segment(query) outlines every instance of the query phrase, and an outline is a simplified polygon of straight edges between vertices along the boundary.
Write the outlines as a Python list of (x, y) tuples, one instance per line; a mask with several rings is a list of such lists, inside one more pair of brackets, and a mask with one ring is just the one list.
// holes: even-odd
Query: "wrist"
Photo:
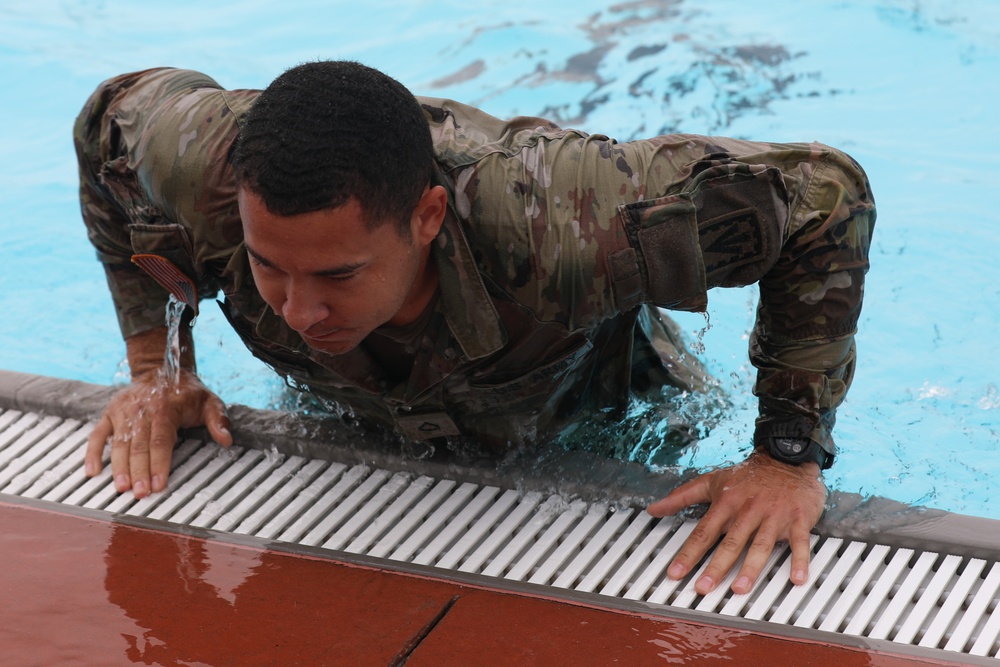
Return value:
[[(167, 328), (163, 326), (134, 335), (125, 339), (127, 355), (131, 378), (134, 381), (160, 371), (164, 366), (168, 334)], [(190, 329), (182, 328), (180, 332), (180, 369), (194, 373), (196, 371), (193, 341)]]
[(777, 461), (796, 466), (815, 465), (819, 471), (831, 468), (834, 458), (829, 452), (818, 443), (806, 437), (776, 436), (770, 436), (759, 439), (755, 450)]

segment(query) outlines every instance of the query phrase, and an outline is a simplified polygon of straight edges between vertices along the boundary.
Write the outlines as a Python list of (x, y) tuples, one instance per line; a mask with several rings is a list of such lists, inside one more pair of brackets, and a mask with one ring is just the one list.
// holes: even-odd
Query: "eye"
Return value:
[(350, 281), (357, 277), (358, 273), (356, 272), (351, 274), (343, 275), (340, 274), (336, 275), (332, 275), (324, 276), (326, 280), (342, 284)]
[(260, 279), (272, 280), (280, 278), (284, 275), (283, 271), (271, 264), (261, 260), (251, 255), (250, 260), (252, 273)]

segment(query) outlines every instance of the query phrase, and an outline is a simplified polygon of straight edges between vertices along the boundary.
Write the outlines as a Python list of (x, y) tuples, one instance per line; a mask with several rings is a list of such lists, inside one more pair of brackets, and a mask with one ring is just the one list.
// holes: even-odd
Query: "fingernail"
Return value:
[(734, 591), (741, 593), (745, 593), (750, 589), (751, 583), (747, 576), (740, 576), (734, 583), (733, 587)]
[(706, 592), (712, 589), (714, 585), (714, 580), (710, 576), (706, 575), (700, 578), (697, 583), (696, 588), (699, 591), (704, 591)]
[(159, 475), (154, 475), (152, 478), (152, 489), (155, 493), (163, 489), (162, 477)]
[(686, 568), (681, 564), (673, 564), (668, 570), (668, 577), (672, 579), (681, 579), (686, 573)]
[(805, 582), (807, 576), (805, 571), (801, 569), (796, 569), (792, 575), (792, 580), (797, 586)]
[(140, 480), (133, 485), (133, 492), (136, 497), (145, 495), (146, 485), (144, 481)]
[(85, 473), (88, 477), (92, 477), (97, 474), (98, 470), (96, 464), (92, 462), (87, 462), (85, 466)]
[(124, 491), (129, 487), (128, 478), (124, 473), (121, 473), (115, 477), (115, 483), (116, 489), (120, 492)]

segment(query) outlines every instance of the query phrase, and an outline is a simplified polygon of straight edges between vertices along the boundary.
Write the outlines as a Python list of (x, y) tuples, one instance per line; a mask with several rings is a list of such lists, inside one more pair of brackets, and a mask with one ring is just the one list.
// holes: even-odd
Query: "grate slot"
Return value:
[(393, 548), (404, 540), (427, 515), (440, 505), (448, 494), (456, 487), (457, 483), (453, 480), (446, 479), (438, 482), (431, 490), (405, 517), (389, 530), (383, 538), (369, 551), (370, 555), (377, 557), (386, 557)]
[(458, 568), (458, 572), (478, 572), (485, 562), (524, 522), (528, 516), (542, 500), (542, 494), (535, 492), (524, 494), (524, 496), (496, 528)]
[[(315, 460), (306, 462), (292, 478), (287, 480), (270, 495), (270, 502), (264, 502), (250, 515), (233, 528), (233, 532), (246, 535), (252, 533), (270, 540), (276, 529), (274, 524), (281, 524), (296, 513), (295, 504), (298, 499), (303, 499), (303, 506), (308, 498), (307, 489), (320, 474), (329, 469), (326, 461)], [(333, 466), (341, 470), (344, 466)]]
[(917, 562), (906, 576), (873, 629), (867, 636), (876, 639), (886, 639), (893, 630), (899, 627), (907, 610), (911, 608), (918, 589), (937, 560), (939, 555), (932, 552), (925, 552), (919, 556)]
[[(259, 450), (247, 450), (241, 455), (236, 456), (236, 460), (220, 465), (221, 471), (211, 482), (207, 484), (186, 504), (171, 517), (170, 521), (204, 527), (206, 520), (213, 518), (241, 500), (253, 487), (261, 475), (256, 473), (256, 464), (264, 458), (263, 453)], [(246, 485), (240, 484), (234, 487), (233, 483), (247, 479)]]
[(606, 545), (633, 513), (631, 509), (615, 511), (599, 529), (589, 541), (582, 543), (579, 551), (576, 556), (552, 585), (557, 587), (570, 588), (587, 566), (602, 553)]
[(670, 521), (661, 519), (649, 531), (646, 536), (633, 550), (629, 557), (607, 582), (599, 593), (604, 595), (617, 596), (626, 586), (643, 564), (649, 560), (651, 554), (662, 541), (669, 537), (673, 527)]
[[(848, 544), (836, 561), (833, 567), (826, 575), (825, 579), (809, 600), (796, 619), (794, 624), (799, 627), (814, 627), (824, 609), (833, 601), (838, 601), (840, 590), (845, 586), (845, 582), (867, 546), (860, 542), (853, 542)], [(817, 565), (812, 561), (809, 566), (811, 572)]]
[[(810, 560), (807, 580), (803, 584), (792, 587), (773, 613), (769, 620), (779, 623), (789, 624), (793, 622), (794, 615), (809, 594), (813, 593), (814, 586), (827, 565), (836, 554), (843, 542), (840, 538), (831, 538), (824, 541), (822, 545)], [(791, 555), (789, 551), (789, 569), (791, 562)]]
[[(991, 655), (996, 657), (996, 645), (998, 636), (1000, 636), (1000, 605), (996, 605), (992, 598), (988, 603), (993, 603), (993, 610), (978, 636), (973, 646), (969, 651), (972, 655), (983, 656)], [(994, 569), (995, 571), (1000, 564), (995, 564)]]
[[(532, 548), (520, 558), (507, 575), (509, 579), (520, 581), (526, 580), (533, 569), (541, 562), (548, 561), (552, 556), (546, 557), (556, 546), (561, 536), (566, 535), (573, 523), (579, 519), (586, 509), (586, 503), (581, 501), (574, 501), (567, 510), (563, 511), (551, 523), (541, 537), (537, 540)], [(557, 497), (560, 506), (565, 504), (562, 499)]]
[(961, 608), (967, 600), (972, 589), (979, 579), (986, 564), (986, 560), (973, 558), (967, 563), (964, 571), (952, 590), (945, 596), (938, 612), (921, 639), (918, 645), (929, 648), (939, 648), (943, 640), (949, 631), (954, 629), (960, 617)]
[[(287, 482), (307, 462), (303, 457), (291, 456), (280, 467), (274, 468), (280, 462), (280, 458), (268, 457), (258, 465), (248, 479), (252, 480), (247, 493), (244, 498), (224, 512), (220, 507), (218, 512), (203, 512), (194, 524), (222, 531), (232, 532), (261, 507), (271, 502), (274, 506), (269, 514), (282, 506), (283, 502), (275, 494), (280, 493), (281, 485)], [(257, 526), (265, 519), (257, 518)], [(240, 485), (245, 484), (244, 480), (240, 480)]]
[(928, 585), (920, 595), (916, 604), (894, 637), (895, 641), (908, 644), (912, 643), (922, 628), (925, 621), (933, 608), (937, 606), (944, 589), (952, 580), (962, 561), (961, 556), (947, 555), (941, 564)]
[[(323, 543), (323, 548), (334, 549), (341, 549), (370, 522), (405, 489), (412, 479), (411, 475), (407, 473), (397, 473), (386, 482), (383, 475), (374, 474), (366, 483), (376, 489), (376, 493), (360, 508), (352, 512), (349, 503), (345, 503), (348, 508), (339, 519), (349, 517), (342, 526)], [(362, 489), (367, 496), (368, 489), (363, 485), (359, 490), (359, 495)]]
[[(984, 581), (970, 603), (965, 614), (954, 631), (946, 646), (946, 650), (965, 652), (973, 636), (978, 620), (984, 617), (1000, 586), (1000, 563), (994, 563)], [(997, 637), (995, 632), (991, 638), (984, 627), (979, 636), (980, 640), (993, 641)], [(977, 655), (983, 655), (983, 653), (973, 653)], [(968, 652), (973, 652), (970, 647)]]
[[(475, 484), (465, 483), (458, 487), (454, 492), (392, 555), (393, 560), (409, 561), (418, 548), (422, 550), (412, 562), (422, 565), (431, 565), (441, 552), (445, 550), (486, 506), (501, 489), (494, 487), (483, 488), (471, 503), (464, 505), (476, 488)], [(502, 496), (499, 502), (490, 507), (489, 512), (505, 511), (516, 498), (516, 494), (507, 493)], [(459, 549), (475, 540), (476, 528), (468, 530), (455, 549)], [(431, 540), (430, 544), (421, 548), (427, 540)], [(458, 516), (452, 519), (453, 514), (460, 510)], [(449, 569), (453, 568), (455, 564), (449, 564)], [(485, 531), (489, 526), (482, 526)]]
[(23, 473), (28, 471), (40, 461), (46, 459), (59, 444), (68, 440), (71, 433), (80, 426), (79, 422), (72, 420), (61, 422), (53, 418), (43, 420), (8, 447), (0, 451), (0, 489), (8, 484)]
[(434, 482), (433, 478), (422, 476), (412, 482), (392, 504), (388, 509), (377, 516), (371, 517), (366, 528), (344, 549), (351, 553), (363, 553), (386, 531), (408, 510), (424, 495)]
[(882, 545), (875, 545), (854, 574), (841, 596), (832, 607), (820, 626), (821, 630), (833, 632), (839, 631), (846, 619), (861, 597), (866, 587), (871, 585), (872, 579), (878, 569), (884, 566), (885, 559), (890, 550), (888, 546)]
[(367, 476), (363, 479), (359, 476), (360, 484), (353, 488), (348, 495), (326, 511), (322, 518), (305, 536), (297, 541), (301, 544), (315, 546), (319, 545), (343, 522), (347, 520), (357, 507), (369, 499), (382, 485), (390, 476), (389, 471), (378, 469), (371, 471), (365, 469)]
[(593, 532), (600, 522), (604, 521), (608, 508), (602, 504), (596, 504), (590, 506), (580, 518), (575, 526), (545, 562), (541, 564), (529, 580), (530, 583), (539, 584), (549, 584), (553, 577), (560, 576), (566, 569), (560, 570), (569, 561), (582, 552), (581, 546)]
[[(71, 472), (80, 467), (80, 462), (72, 455), (85, 445), (93, 426), (92, 424), (78, 425), (77, 430), (66, 436), (33, 464), (20, 472), (4, 487), (0, 488), (0, 492), (35, 498), (54, 486)], [(80, 424), (73, 420), (68, 420), (67, 424)]]
[[(684, 542), (694, 529), (694, 522), (682, 522), (680, 526), (672, 525), (673, 531), (671, 536), (649, 563), (639, 574), (631, 584), (623, 597), (632, 600), (643, 600), (655, 582), (663, 577), (670, 561), (676, 556)], [(660, 525), (664, 526), (668, 524), (664, 521)]]
[(302, 542), (304, 537), (314, 525), (323, 520), (337, 505), (341, 498), (351, 491), (370, 471), (368, 467), (363, 465), (357, 465), (337, 476), (336, 482), (326, 491), (314, 497), (310, 496), (311, 504), (299, 516), (293, 523), (282, 532), (279, 539), (283, 541), (294, 542)]

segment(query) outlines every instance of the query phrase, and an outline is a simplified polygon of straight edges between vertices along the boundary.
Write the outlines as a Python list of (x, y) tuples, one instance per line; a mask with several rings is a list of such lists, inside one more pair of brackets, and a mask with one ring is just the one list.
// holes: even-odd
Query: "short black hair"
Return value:
[(286, 70), (261, 92), (244, 119), (231, 160), (238, 183), (260, 197), (271, 214), (289, 216), (342, 206), (353, 196), (359, 200), (369, 229), (392, 219), (401, 233), (409, 235), (409, 219), (433, 173), (434, 153), (428, 123), (417, 100), (401, 83), (379, 71), (353, 61), (323, 61), (307, 62)]

